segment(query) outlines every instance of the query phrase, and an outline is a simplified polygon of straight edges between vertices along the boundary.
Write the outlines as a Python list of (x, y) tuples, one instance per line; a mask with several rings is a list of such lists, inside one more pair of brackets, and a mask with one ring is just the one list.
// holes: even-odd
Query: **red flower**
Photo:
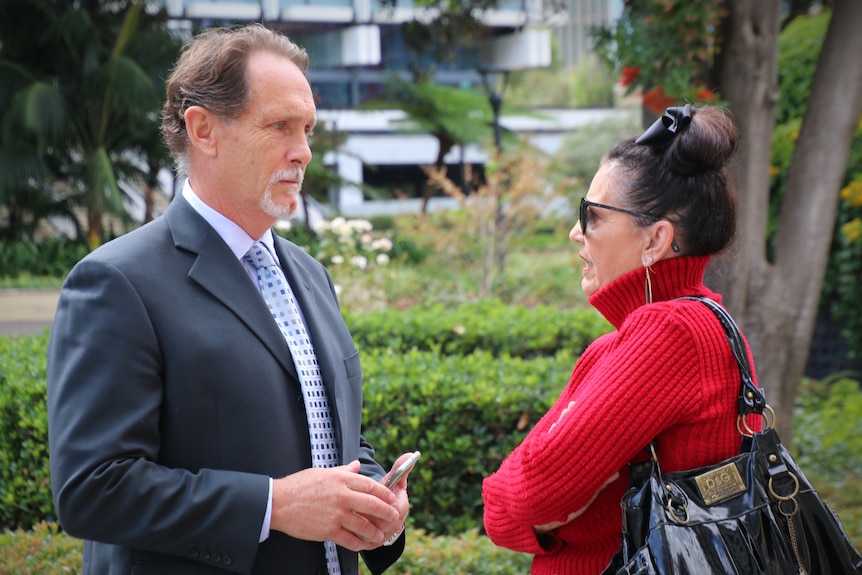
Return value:
[(716, 94), (709, 89), (704, 87), (696, 95), (697, 99), (701, 100), (712, 101), (716, 100)]
[(639, 67), (635, 66), (631, 67), (623, 67), (622, 69), (620, 83), (623, 86), (628, 86), (632, 84), (637, 78), (639, 74)]
[(667, 107), (672, 106), (676, 101), (675, 97), (665, 94), (662, 86), (657, 86), (643, 95), (643, 104), (651, 111), (657, 114), (663, 113)]

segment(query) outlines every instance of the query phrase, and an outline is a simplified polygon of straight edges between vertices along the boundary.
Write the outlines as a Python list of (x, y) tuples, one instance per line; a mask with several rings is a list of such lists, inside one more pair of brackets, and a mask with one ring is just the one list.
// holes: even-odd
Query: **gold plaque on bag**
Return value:
[(729, 463), (723, 466), (695, 477), (695, 480), (701, 495), (706, 505), (710, 505), (729, 498), (735, 495), (746, 491), (746, 486), (742, 479), (736, 466), (734, 463)]

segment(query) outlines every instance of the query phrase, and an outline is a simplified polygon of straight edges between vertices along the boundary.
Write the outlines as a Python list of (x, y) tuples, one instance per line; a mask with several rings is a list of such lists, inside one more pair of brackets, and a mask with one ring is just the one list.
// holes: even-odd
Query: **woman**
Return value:
[[(643, 136), (618, 143), (603, 160), (580, 207), (580, 218), (570, 233), (585, 263), (581, 285), (590, 302), (616, 329), (586, 348), (557, 402), (483, 486), (485, 529), (495, 544), (534, 555), (532, 574), (600, 574), (620, 546), (622, 525), (620, 501), (629, 484), (627, 463), (643, 458), (646, 446), (656, 438), (663, 471), (681, 470), (718, 462), (739, 452), (740, 438), (736, 425), (740, 375), (721, 325), (710, 308), (697, 301), (675, 299), (684, 296), (705, 296), (719, 302), (722, 298), (702, 284), (709, 258), (729, 245), (735, 232), (735, 193), (728, 167), (739, 141), (729, 115), (717, 107), (688, 107), (670, 108)], [(755, 415), (748, 425), (759, 425)]]

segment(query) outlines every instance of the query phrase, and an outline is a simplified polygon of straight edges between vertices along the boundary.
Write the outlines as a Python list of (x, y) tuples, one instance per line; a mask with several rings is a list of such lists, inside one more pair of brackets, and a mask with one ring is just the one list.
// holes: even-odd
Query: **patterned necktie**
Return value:
[[(244, 257), (256, 270), (258, 287), (276, 322), (286, 339), (299, 377), (306, 409), (311, 446), (313, 467), (331, 467), (339, 465), (339, 452), (333, 427), (331, 411), (314, 350), (292, 290), (283, 273), (264, 244), (255, 242)], [(324, 540), (329, 575), (341, 574), (335, 543)]]

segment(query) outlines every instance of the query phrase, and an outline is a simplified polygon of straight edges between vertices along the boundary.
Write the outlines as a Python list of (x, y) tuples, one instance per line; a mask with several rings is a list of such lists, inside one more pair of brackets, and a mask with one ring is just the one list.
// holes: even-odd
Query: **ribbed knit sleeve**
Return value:
[[(618, 330), (594, 341), (577, 362), (570, 381), (555, 404), (493, 474), (484, 480), (485, 528), (490, 538), (499, 545), (537, 555), (532, 573), (596, 573), (619, 547), (621, 528), (619, 502), (628, 484), (627, 465), (654, 439), (659, 437), (659, 457), (666, 471), (716, 462), (738, 451), (739, 437), (735, 429), (735, 398), (739, 388), (739, 376), (722, 329), (710, 310), (698, 302), (669, 301), (640, 306), (627, 316)], [(535, 534), (533, 526), (566, 521), (569, 515), (590, 505), (584, 514), (540, 540)], [(618, 471), (621, 477), (607, 487), (590, 503), (607, 480)], [(563, 564), (554, 557), (571, 553)]]
[[(568, 514), (586, 505), (604, 482), (634, 457), (656, 434), (674, 423), (680, 413), (694, 409), (701, 399), (699, 387), (690, 385), (697, 380), (698, 359), (689, 334), (684, 327), (662, 315), (641, 312), (623, 334), (593, 344), (598, 348), (585, 353), (574, 372), (572, 380), (555, 405), (504, 463), (497, 474), (505, 477), (506, 488), (502, 493), (508, 515), (516, 522), (533, 526), (566, 519)], [(492, 476), (487, 482), (491, 490), (498, 479)], [(492, 501), (486, 508), (496, 506)]]

